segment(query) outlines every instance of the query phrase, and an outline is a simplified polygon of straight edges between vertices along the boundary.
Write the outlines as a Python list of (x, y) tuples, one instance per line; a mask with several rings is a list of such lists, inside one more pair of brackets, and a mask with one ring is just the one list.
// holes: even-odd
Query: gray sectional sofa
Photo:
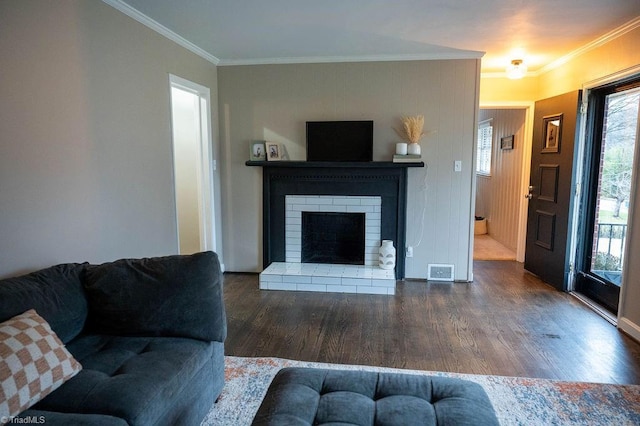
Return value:
[(80, 264), (65, 264), (55, 266), (23, 276), (0, 281), (0, 323), (32, 308), (45, 319), (82, 367), (80, 372), (18, 417), (44, 416), (47, 425), (193, 425), (200, 423), (221, 392), (224, 382), (224, 342), (226, 335), (226, 322), (220, 266), (216, 253), (206, 252), (193, 255), (138, 259), (125, 259), (100, 265)]

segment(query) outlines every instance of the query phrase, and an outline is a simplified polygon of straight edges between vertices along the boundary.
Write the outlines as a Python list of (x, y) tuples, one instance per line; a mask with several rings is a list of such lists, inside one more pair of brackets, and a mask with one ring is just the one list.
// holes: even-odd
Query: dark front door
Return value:
[(525, 261), (524, 268), (560, 290), (567, 290), (569, 263), (567, 250), (569, 222), (574, 191), (573, 184), (573, 171), (574, 145), (576, 138), (577, 118), (580, 99), (580, 90), (536, 102), (535, 106), (529, 194), (526, 195), (529, 200)]

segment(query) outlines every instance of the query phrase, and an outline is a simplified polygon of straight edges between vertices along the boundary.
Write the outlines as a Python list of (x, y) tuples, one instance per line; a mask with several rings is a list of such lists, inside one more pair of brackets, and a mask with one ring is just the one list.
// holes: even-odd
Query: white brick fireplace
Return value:
[[(273, 262), (260, 276), (260, 289), (285, 290), (382, 294), (395, 294), (395, 272), (378, 268), (378, 250), (381, 239), (381, 197), (377, 196), (290, 195), (285, 195), (285, 244), (286, 262)], [(364, 252), (364, 265), (302, 263), (302, 212), (351, 213), (365, 213)]]
[[(377, 265), (377, 252), (381, 239), (392, 240), (396, 248), (406, 246), (406, 211), (407, 167), (423, 167), (424, 163), (362, 162), (332, 162), (296, 161), (258, 162), (248, 161), (247, 166), (262, 167), (263, 195), (263, 264), (266, 269), (260, 275), (260, 289), (383, 294), (395, 294), (396, 280), (405, 278), (405, 256), (397, 256), (395, 270), (382, 270)], [(328, 216), (334, 216), (338, 221), (326, 225), (322, 214), (316, 214), (313, 210), (326, 212)], [(326, 252), (337, 254), (338, 262), (317, 254)], [(356, 259), (351, 255), (361, 251), (365, 255)], [(310, 236), (303, 244), (299, 240), (303, 234)], [(324, 229), (328, 228), (326, 234), (308, 229)], [(334, 237), (338, 243), (332, 246)]]
[(301, 262), (302, 222), (302, 212), (352, 213), (365, 213), (365, 266), (376, 266), (378, 262), (378, 250), (381, 240), (380, 236), (381, 220), (381, 196), (330, 196), (308, 195), (286, 195), (285, 200), (285, 227), (286, 249), (286, 262), (292, 262), (297, 263)]

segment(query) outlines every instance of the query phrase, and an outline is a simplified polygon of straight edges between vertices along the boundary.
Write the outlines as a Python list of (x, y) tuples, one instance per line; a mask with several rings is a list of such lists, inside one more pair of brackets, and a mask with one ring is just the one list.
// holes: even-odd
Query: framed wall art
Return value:
[(562, 114), (556, 114), (543, 117), (543, 142), (542, 153), (558, 153), (560, 149), (562, 130)]
[(502, 137), (501, 139), (500, 146), (502, 150), (512, 150), (514, 147), (514, 134), (510, 136)]

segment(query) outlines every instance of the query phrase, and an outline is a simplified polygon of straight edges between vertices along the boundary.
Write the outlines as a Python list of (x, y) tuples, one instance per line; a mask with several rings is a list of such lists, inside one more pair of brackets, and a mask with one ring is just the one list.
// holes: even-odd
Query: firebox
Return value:
[(302, 211), (301, 259), (303, 263), (320, 263), (365, 265), (365, 213), (317, 212)]
[[(378, 249), (380, 245), (381, 213), (381, 197), (373, 196), (348, 196), (289, 195), (285, 196), (285, 218), (286, 262), (299, 263), (353, 264), (357, 265), (376, 266), (378, 262)], [(303, 220), (308, 227), (306, 236), (303, 228)], [(337, 257), (332, 262), (331, 257)]]

